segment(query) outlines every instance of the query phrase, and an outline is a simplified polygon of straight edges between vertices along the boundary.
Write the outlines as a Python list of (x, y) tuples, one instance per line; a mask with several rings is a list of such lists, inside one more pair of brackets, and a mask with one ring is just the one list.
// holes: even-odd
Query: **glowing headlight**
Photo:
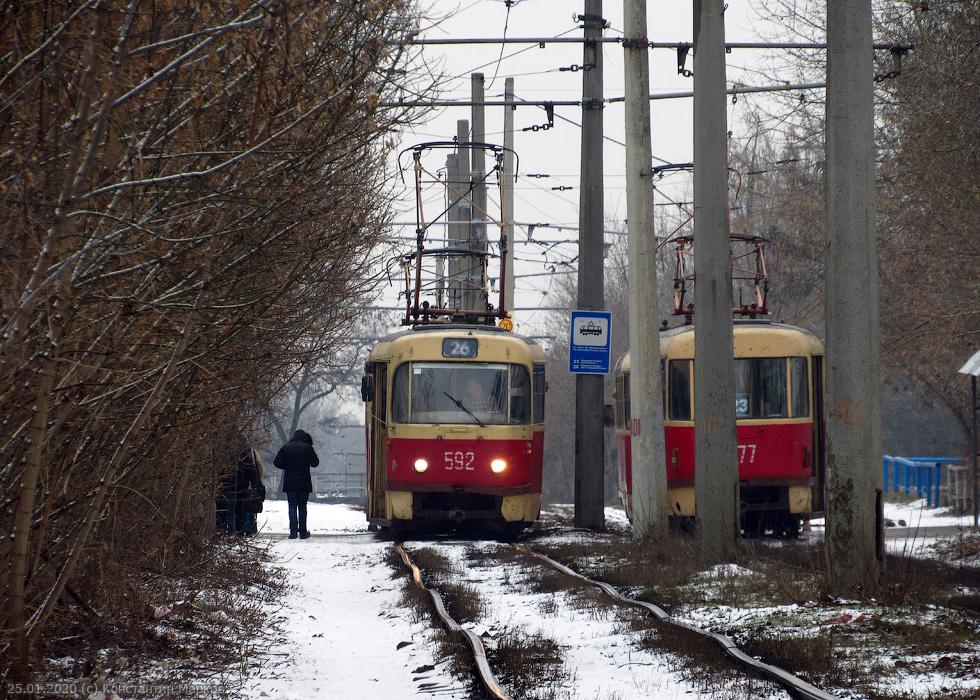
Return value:
[(428, 467), (428, 463), (425, 459), (419, 458), (414, 463), (414, 468), (417, 472), (422, 473), (426, 471)]
[(501, 473), (506, 470), (507, 464), (505, 460), (501, 459), (496, 459), (492, 461), (490, 466), (492, 471), (497, 474)]

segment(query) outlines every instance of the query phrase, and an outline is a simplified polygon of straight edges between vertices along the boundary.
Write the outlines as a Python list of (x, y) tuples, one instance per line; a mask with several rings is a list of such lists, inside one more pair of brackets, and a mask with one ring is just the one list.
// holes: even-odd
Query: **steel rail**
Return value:
[(611, 597), (625, 604), (644, 608), (660, 620), (669, 624), (680, 627), (711, 639), (720, 645), (727, 654), (738, 662), (760, 672), (768, 678), (785, 688), (796, 698), (807, 700), (840, 700), (840, 698), (817, 688), (785, 670), (763, 662), (741, 651), (731, 639), (726, 636), (705, 630), (689, 623), (672, 617), (664, 610), (655, 604), (636, 600), (620, 594), (615, 588), (606, 583), (593, 580), (544, 555), (517, 544), (514, 544), (517, 550), (541, 560), (559, 571), (599, 588)]
[(451, 617), (446, 609), (441, 596), (437, 591), (428, 588), (422, 583), (420, 571), (412, 562), (403, 548), (395, 543), (395, 548), (399, 553), (404, 563), (411, 569), (414, 582), (430, 595), (436, 608), (437, 613), (449, 630), (454, 633), (460, 634), (466, 639), (472, 650), (480, 679), (492, 697), (498, 700), (511, 700), (500, 687), (495, 678), (487, 660), (485, 649), (478, 635), (471, 630), (460, 625)]

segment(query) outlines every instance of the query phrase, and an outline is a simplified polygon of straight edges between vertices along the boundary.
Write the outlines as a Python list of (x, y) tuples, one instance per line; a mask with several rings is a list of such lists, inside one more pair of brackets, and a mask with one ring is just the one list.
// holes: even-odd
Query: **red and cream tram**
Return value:
[(537, 520), (540, 508), (544, 427), (544, 354), (539, 345), (494, 326), (452, 325), (421, 326), (386, 337), (370, 353), (362, 386), (365, 401), (368, 459), (367, 488), (367, 518), (373, 526), (400, 529), (410, 525), (452, 526), (465, 523), (517, 532)]
[[(738, 290), (739, 305), (733, 308), (735, 410), (740, 504), (742, 527), (745, 534), (797, 534), (804, 520), (822, 509), (824, 477), (823, 440), (823, 345), (817, 336), (803, 327), (769, 321), (767, 304), (768, 278), (763, 250), (771, 243), (762, 237), (732, 234), (732, 282)], [(660, 331), (661, 376), (663, 390), (667, 485), (672, 522), (690, 525), (695, 515), (695, 438), (693, 382), (696, 323), (693, 304), (685, 304), (685, 295), (695, 280), (691, 266), (693, 236), (676, 238), (677, 260), (674, 282), (674, 315), (685, 317), (685, 324)], [(632, 491), (630, 393), (630, 357), (628, 352), (619, 359), (615, 369), (616, 423), (620, 496), (628, 513), (632, 514)], [(752, 303), (740, 303), (747, 292)]]
[[(816, 336), (803, 328), (761, 320), (735, 320), (734, 325), (734, 349), (733, 380), (735, 384), (740, 504), (743, 530), (749, 535), (772, 531), (777, 534), (797, 534), (803, 520), (820, 508), (823, 479), (823, 461), (821, 452), (823, 346)], [(664, 415), (667, 481), (671, 516), (679, 522), (690, 521), (695, 516), (693, 377), (695, 327), (688, 324), (661, 333), (662, 382), (665, 392)], [(620, 497), (631, 512), (632, 488), (629, 379), (630, 361), (628, 353), (619, 359), (615, 370)]]
[[(421, 144), (412, 149), (416, 175), (418, 235), (416, 252), (401, 256), (405, 275), (405, 316), (401, 324), (412, 329), (390, 335), (376, 344), (366, 361), (361, 393), (366, 407), (367, 467), (367, 518), (372, 527), (399, 531), (417, 527), (445, 530), (467, 525), (513, 536), (537, 520), (541, 502), (544, 430), (545, 360), (541, 346), (509, 331), (514, 327), (506, 308), (503, 283), (496, 309), (490, 302), (487, 267), (492, 257), (500, 261), (499, 280), (506, 277), (507, 234), (502, 210), (494, 221), (471, 220), (474, 211), (489, 217), (484, 205), (476, 203), (476, 191), (486, 185), (451, 169), (446, 183), (423, 162), (434, 152), (453, 150), (452, 163), (468, 162), (470, 153), (487, 152), (496, 158), (497, 185), (502, 195), (505, 148), (487, 144), (456, 141)], [(423, 190), (428, 180), (445, 185), (447, 200), (443, 214), (451, 214), (444, 248), (425, 240), (428, 228), (435, 222), (427, 222), (422, 212)], [(490, 222), (501, 232), (496, 255), (480, 232)]]

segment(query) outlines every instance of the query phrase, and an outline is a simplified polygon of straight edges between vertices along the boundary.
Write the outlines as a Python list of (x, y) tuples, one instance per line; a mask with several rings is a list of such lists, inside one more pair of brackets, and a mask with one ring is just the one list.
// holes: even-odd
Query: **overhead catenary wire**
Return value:
[[(582, 37), (504, 37), (492, 38), (488, 37), (436, 39), (414, 37), (390, 43), (413, 45), (467, 45), (490, 44), (536, 44), (542, 46), (549, 44), (583, 44), (587, 42), (602, 43), (623, 43), (623, 37), (603, 37), (596, 39), (586, 39)], [(818, 42), (728, 42), (724, 44), (726, 52), (737, 49), (749, 49), (827, 50), (827, 44)], [(693, 50), (693, 43), (683, 42), (644, 42), (641, 46), (650, 49)], [(873, 48), (877, 50), (892, 50), (911, 49), (912, 45), (904, 45), (892, 43), (874, 43)]]
[[(785, 82), (767, 86), (758, 86), (736, 85), (726, 90), (726, 94), (731, 95), (772, 92), (782, 92), (826, 88), (826, 82), (796, 83)], [(379, 103), (386, 107), (405, 107), (409, 106), (438, 108), (445, 107), (473, 107), (475, 103), (471, 100), (457, 100), (398, 101)], [(543, 107), (582, 107), (582, 100), (521, 100), (516, 105)], [(654, 93), (649, 95), (650, 100), (693, 98), (693, 91), (678, 91), (676, 92)], [(510, 107), (510, 103), (490, 100), (478, 104), (489, 107)], [(626, 101), (624, 97), (603, 98), (603, 104), (613, 104)], [(574, 125), (582, 126), (557, 114), (555, 118), (561, 118)], [(624, 143), (606, 138), (622, 146), (626, 147)]]
[[(581, 45), (585, 40), (583, 36), (508, 37), (510, 3), (508, 3), (508, 20), (505, 24), (504, 36), (500, 38), (429, 38), (420, 34), (413, 36), (407, 43), (415, 45), (470, 46), (481, 44), (500, 46), (500, 51), (494, 60), (484, 66), (495, 65), (494, 78), (499, 75), (502, 61), (537, 47), (543, 48), (547, 45)], [(770, 86), (753, 86), (735, 85), (727, 91), (731, 95), (762, 92), (815, 89), (824, 87), (823, 83), (803, 83), (795, 85), (786, 82)], [(826, 49), (826, 43), (813, 43), (791, 42), (781, 43), (731, 42), (725, 45), (729, 49), (760, 49), (783, 48), (803, 50), (812, 49), (817, 50)], [(519, 97), (518, 106), (534, 106), (540, 109), (554, 106), (578, 108), (582, 107), (582, 100), (528, 100)], [(432, 101), (418, 104), (435, 107), (472, 107), (475, 103), (469, 99)], [(691, 44), (687, 42), (643, 42), (647, 48), (677, 50), (683, 47), (691, 48)], [(670, 99), (691, 97), (693, 93), (685, 91), (650, 95), (650, 99)], [(558, 199), (544, 202), (562, 201), (572, 203), (570, 199), (548, 188), (532, 183), (543, 194), (550, 194)], [(603, 45), (622, 43), (623, 39), (619, 36), (602, 36), (597, 41)], [(514, 105), (501, 100), (481, 101), (484, 107), (505, 107)], [(540, 224), (518, 223), (518, 227), (523, 228), (529, 239)], [(558, 113), (557, 119), (581, 129), (581, 124)], [(504, 47), (512, 45), (519, 47), (519, 51), (505, 55)], [(607, 104), (614, 104), (626, 98), (612, 97), (602, 101)], [(604, 134), (604, 139), (624, 148), (625, 144)], [(656, 202), (659, 207), (675, 207), (680, 205), (668, 203)], [(578, 225), (561, 226), (570, 231), (578, 231)], [(514, 243), (522, 242), (520, 233), (515, 230)], [(889, 44), (878, 44), (875, 48), (885, 49), (893, 47)], [(528, 199), (519, 195), (519, 201), (529, 204)], [(621, 231), (611, 232), (607, 230), (606, 234), (623, 235)], [(555, 264), (548, 260), (535, 262), (542, 264)], [(582, 29), (580, 25), (568, 30), (572, 32)], [(655, 160), (666, 163), (664, 159), (653, 156)], [(535, 273), (535, 276), (545, 276), (545, 273)]]

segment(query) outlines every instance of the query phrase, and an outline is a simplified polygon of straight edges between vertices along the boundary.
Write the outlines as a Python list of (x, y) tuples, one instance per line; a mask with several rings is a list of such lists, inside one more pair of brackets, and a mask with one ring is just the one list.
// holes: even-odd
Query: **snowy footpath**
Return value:
[(391, 568), (385, 561), (391, 545), (367, 534), (364, 513), (341, 505), (309, 504), (309, 525), (313, 538), (289, 540), (285, 501), (267, 501), (259, 521), (260, 535), (270, 537), (270, 554), (287, 570), (290, 588), (278, 614), (282, 619), (282, 634), (273, 647), (265, 650), (267, 660), (245, 684), (244, 697), (290, 700), (424, 697), (430, 695), (451, 700), (468, 698), (464, 688), (445, 670), (435, 665), (429, 620), (415, 621), (411, 610), (400, 606), (402, 579), (393, 578)]

